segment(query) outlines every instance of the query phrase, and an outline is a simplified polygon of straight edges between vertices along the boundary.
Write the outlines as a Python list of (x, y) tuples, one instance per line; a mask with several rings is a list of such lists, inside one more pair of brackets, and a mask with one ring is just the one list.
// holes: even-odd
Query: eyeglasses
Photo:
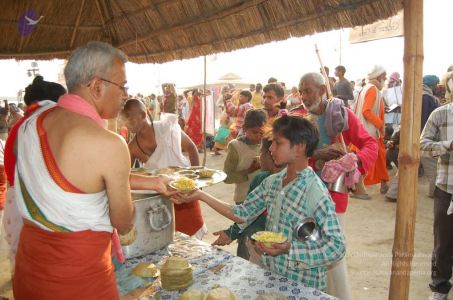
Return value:
[(120, 88), (123, 92), (123, 93), (127, 94), (128, 92), (129, 87), (125, 86), (121, 86), (120, 84), (114, 82), (103, 78), (98, 78), (101, 80), (105, 82), (110, 83)]

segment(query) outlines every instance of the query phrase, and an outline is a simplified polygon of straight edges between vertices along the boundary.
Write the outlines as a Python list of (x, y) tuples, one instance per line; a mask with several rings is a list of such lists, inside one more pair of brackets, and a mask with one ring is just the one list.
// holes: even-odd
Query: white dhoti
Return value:
[[(341, 260), (329, 266), (327, 272), (327, 282), (328, 284), (327, 293), (333, 296), (337, 297), (342, 300), (347, 300), (351, 299), (350, 292), (349, 278), (347, 270), (346, 257), (345, 255)], [(344, 213), (337, 213), (337, 216), (344, 234)]]

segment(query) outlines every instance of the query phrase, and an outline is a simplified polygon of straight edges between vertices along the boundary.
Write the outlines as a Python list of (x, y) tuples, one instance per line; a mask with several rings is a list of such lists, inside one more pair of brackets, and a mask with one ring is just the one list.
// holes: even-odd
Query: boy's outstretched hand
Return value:
[(222, 230), (220, 231), (214, 232), (213, 235), (218, 236), (217, 240), (212, 243), (212, 245), (216, 245), (221, 246), (229, 245), (232, 241), (232, 239)]
[(272, 247), (266, 247), (263, 243), (259, 242), (255, 242), (255, 247), (258, 253), (264, 255), (276, 256), (282, 254), (288, 254), (289, 252), (290, 247), (290, 243), (291, 242), (288, 241), (281, 243), (272, 243)]
[(176, 204), (181, 204), (188, 203), (192, 202), (196, 200), (200, 200), (201, 199), (203, 194), (205, 193), (200, 190), (196, 190), (190, 193), (179, 193), (174, 195), (170, 197), (170, 200)]

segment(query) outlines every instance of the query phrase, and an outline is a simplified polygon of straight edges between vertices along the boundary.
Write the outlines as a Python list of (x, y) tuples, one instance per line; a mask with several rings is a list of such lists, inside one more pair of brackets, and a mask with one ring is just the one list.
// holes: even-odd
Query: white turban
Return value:
[(378, 77), (387, 71), (385, 69), (383, 66), (379, 65), (374, 65), (370, 71), (368, 73), (368, 80), (374, 79)]

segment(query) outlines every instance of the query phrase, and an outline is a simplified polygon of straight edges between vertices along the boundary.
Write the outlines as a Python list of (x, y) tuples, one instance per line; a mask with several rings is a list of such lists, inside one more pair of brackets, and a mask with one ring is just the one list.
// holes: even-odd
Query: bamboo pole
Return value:
[(422, 87), (423, 47), (423, 0), (404, 0), (404, 64), (403, 99), (399, 155), (398, 159), (399, 179), (399, 185), (393, 250), (392, 255), (392, 269), (389, 294), (389, 300), (398, 300), (409, 299), (410, 276), (411, 264), (414, 252), (414, 235), (415, 229), (418, 182), (420, 126)]
[[(331, 90), (330, 83), (328, 76), (323, 65), (321, 57), (319, 53), (319, 50), (316, 43), (315, 45), (315, 51), (317, 55), (321, 68), (321, 72), (325, 80), (326, 84), (327, 93), (328, 97), (328, 101), (329, 101), (333, 98), (333, 94)], [(348, 151), (346, 146), (344, 140), (342, 133), (340, 131), (339, 136), (340, 142), (345, 153), (349, 152)]]
[(203, 93), (203, 142), (204, 146), (203, 161), (202, 166), (206, 165), (207, 152), (206, 141), (206, 122), (207, 116), (206, 87), (206, 71), (207, 67), (206, 56), (204, 56), (204, 74)]

